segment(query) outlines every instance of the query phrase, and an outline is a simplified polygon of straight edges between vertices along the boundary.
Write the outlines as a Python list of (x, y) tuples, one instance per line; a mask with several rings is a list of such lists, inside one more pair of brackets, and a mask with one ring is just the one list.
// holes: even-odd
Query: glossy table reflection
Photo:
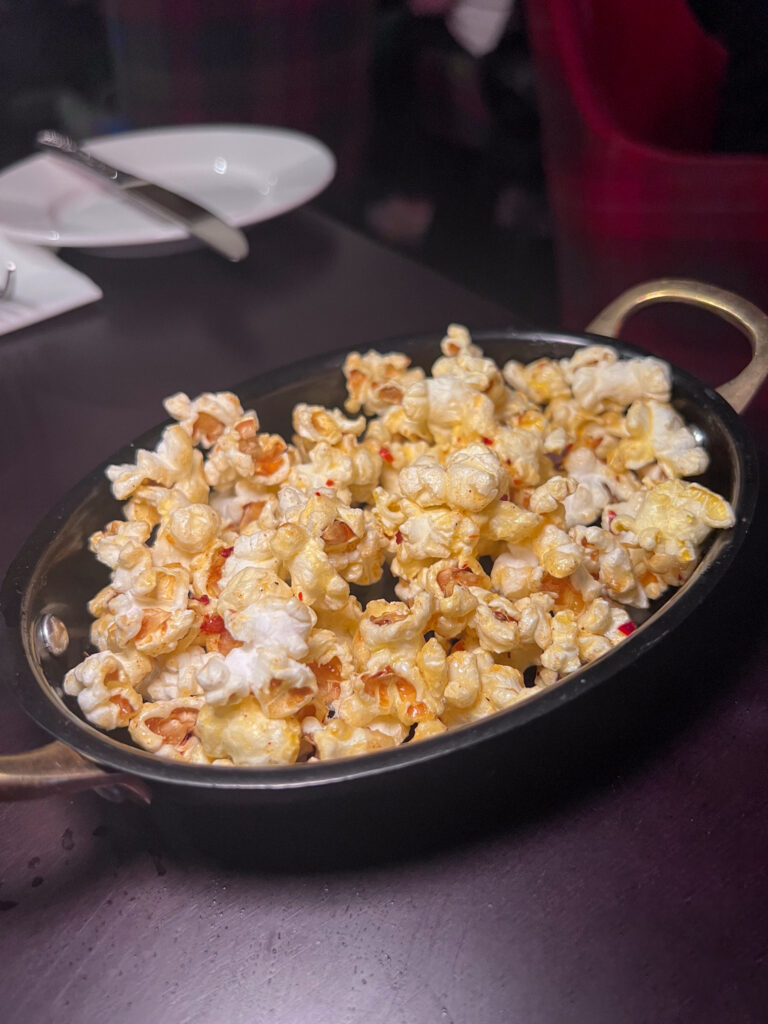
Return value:
[[(754, 531), (727, 582), (676, 641), (652, 709), (597, 759), (584, 750), (584, 769), (565, 776), (527, 812), (423, 856), (336, 872), (286, 873), (230, 868), (163, 840), (150, 813), (89, 794), (0, 807), (0, 966), (4, 1024), (134, 1022), (335, 1022), (588, 1024), (656, 1021), (763, 1022), (768, 1001), (768, 817), (765, 782), (768, 738), (765, 488)], [(125, 442), (162, 418), (161, 398), (172, 392), (222, 388), (278, 365), (351, 344), (367, 347), (394, 336), (442, 329), (451, 320), (479, 328), (514, 323), (515, 295), (504, 310), (384, 250), (308, 208), (251, 231), (252, 257), (235, 267), (199, 251), (161, 259), (113, 260), (73, 253), (67, 257), (104, 288), (103, 302), (0, 340), (2, 530), (0, 565), (2, 572), (35, 522), (72, 483)], [(5, 753), (26, 749), (45, 739), (0, 689), (0, 746)], [(764, 395), (747, 415), (765, 464), (768, 447), (768, 406)], [(697, 370), (694, 343), (661, 353)], [(700, 364), (726, 377), (739, 352)]]

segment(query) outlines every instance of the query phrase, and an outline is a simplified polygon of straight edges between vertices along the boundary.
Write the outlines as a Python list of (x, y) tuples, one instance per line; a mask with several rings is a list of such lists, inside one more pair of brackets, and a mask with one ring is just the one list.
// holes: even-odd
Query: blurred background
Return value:
[[(534, 323), (579, 329), (625, 286), (660, 275), (698, 277), (733, 289), (768, 308), (768, 60), (768, 5), (762, 0), (419, 0), (117, 0), (0, 0), (0, 167), (32, 153), (35, 131), (53, 126), (81, 138), (156, 125), (222, 123), (277, 124), (309, 132), (330, 145), (340, 162), (337, 180), (317, 204), (343, 221), (511, 308)], [(722, 377), (722, 360), (715, 360), (717, 328), (689, 310), (659, 324), (644, 312), (636, 334), (692, 327), (691, 354), (702, 377)]]

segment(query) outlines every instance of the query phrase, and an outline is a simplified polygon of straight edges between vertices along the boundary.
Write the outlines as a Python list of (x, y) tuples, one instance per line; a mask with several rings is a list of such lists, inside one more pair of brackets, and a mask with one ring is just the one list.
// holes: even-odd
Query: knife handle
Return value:
[(72, 138), (55, 130), (46, 129), (36, 134), (36, 144), (40, 149), (69, 160), (78, 165), (104, 178), (121, 187), (126, 188), (140, 184), (141, 180), (132, 175), (113, 167), (80, 148)]

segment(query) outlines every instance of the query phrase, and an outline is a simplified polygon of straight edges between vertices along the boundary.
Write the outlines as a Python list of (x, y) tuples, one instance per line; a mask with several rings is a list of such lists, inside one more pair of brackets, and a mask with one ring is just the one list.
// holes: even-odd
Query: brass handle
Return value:
[(124, 796), (145, 804), (151, 803), (151, 792), (144, 781), (124, 773), (111, 772), (88, 760), (63, 743), (55, 741), (37, 749), (19, 754), (0, 756), (0, 802), (39, 798), (55, 794), (72, 793), (88, 789), (95, 789), (110, 799), (120, 799)]
[(749, 364), (733, 379), (717, 388), (718, 393), (740, 414), (745, 410), (756, 394), (768, 374), (768, 317), (752, 303), (729, 291), (692, 280), (664, 278), (643, 283), (628, 289), (606, 307), (587, 327), (587, 332), (616, 338), (627, 316), (645, 306), (659, 302), (674, 301), (696, 306), (715, 313), (743, 332), (750, 341), (754, 355)]

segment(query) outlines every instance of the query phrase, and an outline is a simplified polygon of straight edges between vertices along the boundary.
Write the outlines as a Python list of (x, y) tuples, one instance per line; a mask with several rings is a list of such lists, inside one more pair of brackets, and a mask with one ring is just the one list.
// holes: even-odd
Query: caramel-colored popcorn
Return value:
[(108, 467), (113, 493), (125, 503), (125, 520), (111, 522), (90, 538), (91, 550), (110, 572), (109, 582), (91, 601), (93, 652), (65, 675), (64, 687), (89, 721), (106, 730), (127, 727), (135, 744), (162, 757), (189, 763), (256, 766), (348, 757), (424, 740), (513, 707), (608, 653), (635, 630), (627, 609), (643, 608), (691, 575), (711, 530), (733, 526), (734, 515), (726, 499), (685, 478), (705, 471), (707, 452), (670, 404), (670, 368), (654, 357), (622, 359), (607, 345), (584, 346), (567, 359), (498, 365), (482, 353), (464, 326), (450, 325), (429, 376), (402, 353), (351, 353), (345, 361), (346, 411), (301, 402), (292, 410), (293, 442), (262, 430), (257, 414), (229, 392), (171, 396), (164, 404), (176, 423), (165, 429), (155, 451), (138, 450), (134, 464)]

